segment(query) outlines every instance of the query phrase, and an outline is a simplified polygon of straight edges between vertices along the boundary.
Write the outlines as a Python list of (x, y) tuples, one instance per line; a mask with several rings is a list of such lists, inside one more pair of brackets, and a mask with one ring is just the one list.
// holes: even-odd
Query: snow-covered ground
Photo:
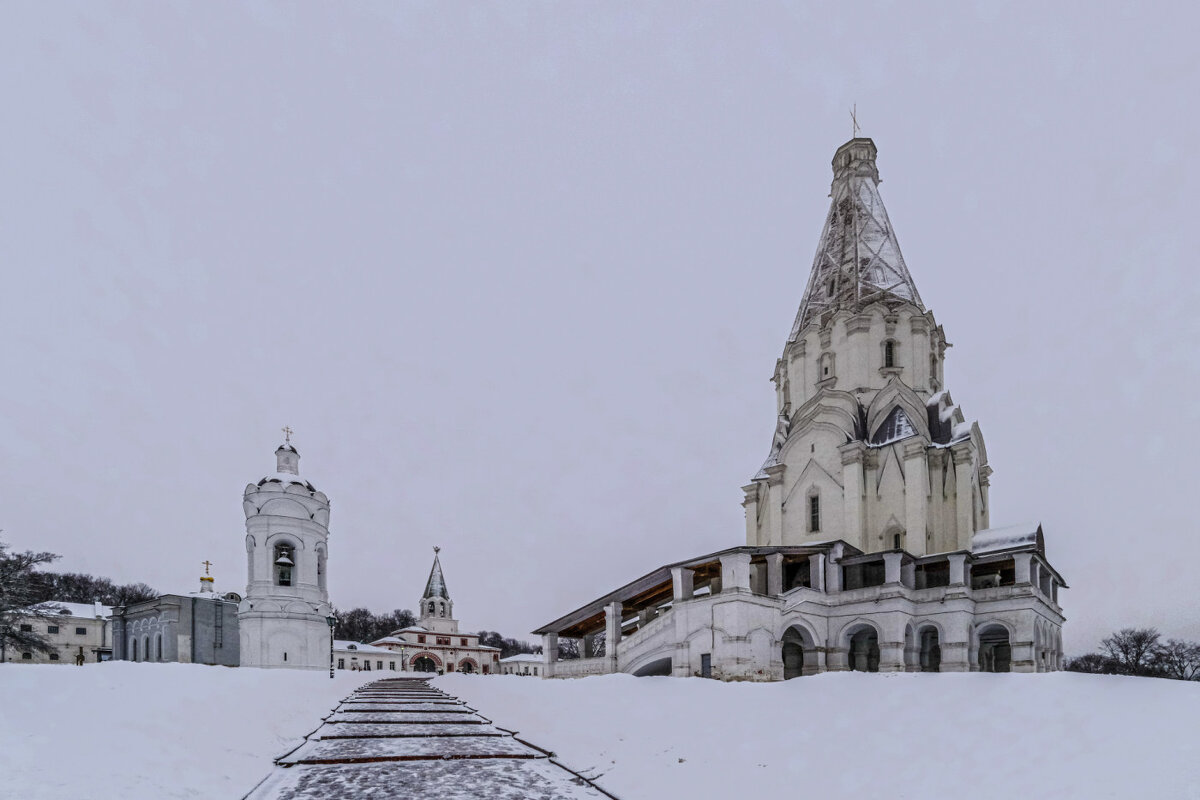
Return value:
[[(1027, 675), (870, 675), (842, 673), (814, 676), (776, 684), (731, 684), (702, 680), (611, 676), (552, 682), (513, 676), (445, 676), (434, 684), (474, 705), (499, 724), (550, 750), (625, 800), (654, 797), (847, 796), (1011, 798), (1015, 797), (1200, 799), (1200, 683), (1071, 674)], [(0, 796), (27, 799), (100, 797), (236, 800), (268, 774), (274, 757), (292, 748), (355, 685), (394, 673), (339, 672), (336, 681), (317, 673), (124, 662), (85, 666), (0, 666)]]
[(81, 667), (58, 665), (0, 665), (0, 797), (27, 800), (78, 798), (121, 798), (125, 800), (172, 798), (204, 798), (218, 800), (241, 798), (273, 769), (272, 759), (295, 746), (339, 700), (363, 682), (395, 673), (340, 671), (332, 681), (326, 672), (244, 669), (195, 665), (112, 662)]
[(702, 798), (772, 797), (1013, 798), (1176, 798), (1200, 800), (1200, 683), (1077, 674), (882, 674), (832, 673), (773, 684), (727, 683), (698, 679), (638, 678), (620, 675), (556, 681), (510, 676), (445, 676), (434, 684), (467, 701), (499, 724), (548, 749), (622, 799), (677, 797)]

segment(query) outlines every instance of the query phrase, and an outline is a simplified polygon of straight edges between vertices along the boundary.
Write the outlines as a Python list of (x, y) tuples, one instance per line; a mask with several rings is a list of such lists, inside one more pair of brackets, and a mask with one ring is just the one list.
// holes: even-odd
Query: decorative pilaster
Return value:
[(863, 550), (864, 539), (864, 478), (863, 463), (867, 448), (863, 442), (855, 441), (839, 447), (843, 469), (843, 512), (845, 540)]
[(784, 463), (764, 468), (767, 476), (769, 515), (766, 546), (781, 546), (783, 542), (783, 480), (786, 467)]
[(928, 525), (929, 487), (926, 448), (924, 442), (918, 439), (904, 443), (903, 452), (905, 471), (905, 504), (906, 508), (907, 550), (916, 555), (924, 555), (927, 551), (926, 533)]
[(744, 494), (743, 505), (745, 512), (746, 544), (750, 546), (758, 546), (760, 534), (758, 528), (758, 505), (759, 487), (756, 482), (742, 487)]

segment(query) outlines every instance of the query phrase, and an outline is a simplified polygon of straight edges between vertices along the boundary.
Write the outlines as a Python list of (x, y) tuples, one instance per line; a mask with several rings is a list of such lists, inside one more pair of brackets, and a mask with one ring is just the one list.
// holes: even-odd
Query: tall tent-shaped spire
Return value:
[(843, 309), (854, 311), (872, 302), (895, 304), (907, 302), (925, 310), (916, 287), (905, 263), (878, 189), (879, 176), (876, 164), (877, 147), (870, 138), (855, 138), (838, 148), (834, 156), (830, 207), (804, 295), (789, 338), (793, 340), (804, 327), (827, 312)]
[(435, 548), (435, 558), (431, 570), (422, 598), (424, 600), (439, 598), (448, 600), (449, 597), (445, 581), (440, 563), (439, 554), (440, 548)]

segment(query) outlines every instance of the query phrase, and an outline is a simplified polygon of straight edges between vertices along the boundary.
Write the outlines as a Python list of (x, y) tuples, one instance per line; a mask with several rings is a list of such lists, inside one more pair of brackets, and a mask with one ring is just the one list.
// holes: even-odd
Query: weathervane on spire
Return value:
[(290, 445), (290, 436), (295, 432), (290, 427), (286, 425), (280, 430), (285, 433), (285, 444)]
[(858, 138), (859, 134), (861, 130), (856, 118), (856, 104), (853, 104), (850, 114), (852, 121), (852, 128), (853, 134), (852, 138)]

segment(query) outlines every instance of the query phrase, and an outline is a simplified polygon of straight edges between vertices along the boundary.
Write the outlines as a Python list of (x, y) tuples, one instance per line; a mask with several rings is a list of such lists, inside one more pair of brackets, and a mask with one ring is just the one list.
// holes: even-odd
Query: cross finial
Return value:
[(852, 121), (852, 128), (853, 134), (852, 138), (858, 138), (861, 129), (860, 128), (856, 116), (856, 104), (853, 104), (850, 114)]
[(205, 572), (206, 576), (210, 574), (209, 569), (212, 564), (212, 562), (208, 560), (203, 561), (205, 562), (201, 562), (205, 567)]
[(290, 436), (295, 432), (290, 427), (286, 425), (280, 430), (285, 433), (285, 444), (290, 445)]
[(433, 549), (435, 553), (435, 557), (436, 556), (440, 553), (440, 546), (434, 546)]

